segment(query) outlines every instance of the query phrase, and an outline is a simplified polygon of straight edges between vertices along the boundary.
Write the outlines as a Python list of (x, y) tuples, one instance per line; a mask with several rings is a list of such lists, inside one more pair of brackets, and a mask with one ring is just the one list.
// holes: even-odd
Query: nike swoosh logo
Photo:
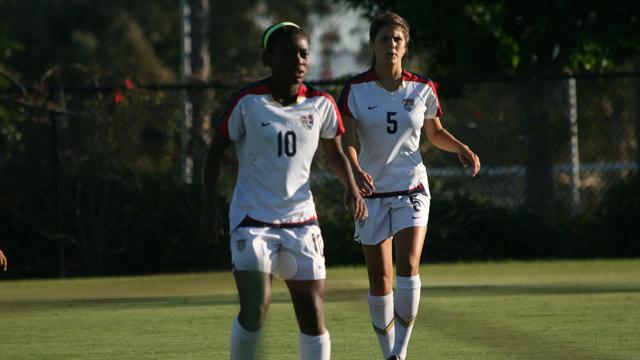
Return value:
[(369, 110), (374, 109), (378, 107), (378, 105), (374, 106), (368, 106), (368, 108)]
[(265, 122), (267, 123), (263, 122), (262, 121), (261, 126), (265, 127), (263, 126), (267, 126), (271, 124), (271, 122)]

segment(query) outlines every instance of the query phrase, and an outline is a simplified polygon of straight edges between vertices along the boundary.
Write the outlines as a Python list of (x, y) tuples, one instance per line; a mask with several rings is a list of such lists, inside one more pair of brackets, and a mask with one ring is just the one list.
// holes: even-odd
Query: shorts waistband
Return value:
[(318, 225), (319, 227), (319, 223), (316, 217), (301, 222), (293, 223), (269, 223), (254, 219), (248, 216), (246, 216), (243, 220), (237, 227), (260, 227), (283, 228), (296, 228), (305, 226)]
[(407, 190), (391, 192), (377, 193), (373, 193), (369, 195), (365, 196), (365, 198), (380, 198), (400, 196), (408, 195), (412, 195), (418, 193), (426, 194), (426, 190), (422, 184), (420, 184), (415, 187)]

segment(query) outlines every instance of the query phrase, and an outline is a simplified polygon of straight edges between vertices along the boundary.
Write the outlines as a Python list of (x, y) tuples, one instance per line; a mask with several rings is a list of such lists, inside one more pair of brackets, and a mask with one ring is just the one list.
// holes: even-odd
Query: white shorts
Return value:
[(307, 225), (298, 227), (288, 228), (262, 227), (239, 227), (231, 232), (231, 243), (232, 263), (235, 271), (258, 271), (271, 274), (286, 280), (320, 280), (326, 277), (325, 259), (323, 253), (324, 247), (319, 225)]
[(423, 193), (416, 193), (409, 195), (405, 195), (375, 198), (364, 198), (368, 211), (368, 217), (364, 220), (355, 221), (355, 229), (354, 240), (364, 245), (375, 245), (392, 236), (402, 229), (410, 227), (426, 227), (428, 222), (429, 209), (430, 205), (430, 197)]

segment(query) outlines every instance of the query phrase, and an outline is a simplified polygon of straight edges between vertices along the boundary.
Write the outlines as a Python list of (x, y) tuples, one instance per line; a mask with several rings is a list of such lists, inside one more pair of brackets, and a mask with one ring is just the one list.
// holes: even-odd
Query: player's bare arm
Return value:
[(372, 177), (362, 169), (358, 161), (358, 154), (356, 148), (356, 136), (358, 123), (357, 119), (350, 117), (344, 117), (343, 120), (345, 128), (345, 133), (343, 136), (343, 146), (345, 150), (345, 154), (348, 159), (357, 185), (362, 196), (370, 195), (375, 189)]
[(425, 125), (424, 127), (428, 141), (433, 145), (442, 150), (452, 152), (457, 154), (460, 161), (465, 167), (471, 164), (472, 166), (472, 176), (476, 176), (480, 170), (481, 166), (479, 157), (466, 145), (457, 139), (443, 127), (439, 118), (432, 119), (425, 119)]
[(321, 141), (324, 153), (332, 169), (338, 178), (343, 184), (347, 190), (351, 194), (351, 198), (353, 205), (353, 214), (356, 219), (363, 219), (367, 217), (367, 210), (364, 201), (356, 184), (349, 162), (342, 149), (340, 137), (337, 137), (332, 139), (323, 139)]
[(217, 243), (222, 230), (219, 217), (218, 210), (216, 206), (217, 190), (217, 183), (219, 175), (222, 157), (225, 151), (232, 142), (216, 134), (213, 139), (208, 149), (205, 159), (203, 173), (203, 200), (201, 216), (201, 226), (203, 239), (212, 242)]
[(8, 266), (8, 262), (7, 259), (2, 250), (0, 250), (0, 268), (2, 268), (4, 272), (5, 271), (6, 271)]

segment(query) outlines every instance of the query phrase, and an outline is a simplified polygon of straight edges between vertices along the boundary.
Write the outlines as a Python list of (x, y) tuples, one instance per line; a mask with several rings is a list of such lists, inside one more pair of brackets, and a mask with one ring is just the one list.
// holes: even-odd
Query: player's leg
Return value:
[(396, 285), (394, 302), (395, 320), (395, 339), (393, 353), (405, 359), (409, 341), (419, 306), (421, 294), (421, 282), (419, 272), (420, 260), (425, 239), (429, 207), (429, 198), (421, 194), (410, 197), (405, 197), (399, 202), (399, 206), (392, 212), (392, 222), (394, 226), (394, 241), (396, 253)]
[(393, 348), (395, 332), (393, 327), (394, 321), (393, 278), (392, 241), (390, 237), (375, 245), (363, 245), (363, 249), (366, 263), (370, 287), (368, 297), (369, 312), (372, 320), (372, 324), (380, 345), (383, 356), (385, 359), (390, 356)]
[(240, 303), (240, 311), (232, 326), (231, 341), (231, 360), (251, 360), (255, 358), (256, 351), (260, 335), (260, 330), (265, 320), (270, 301), (271, 287), (271, 282), (272, 276), (267, 273), (255, 271), (235, 271), (234, 274), (238, 291)]
[(310, 360), (326, 360), (330, 359), (330, 336), (325, 326), (323, 305), (324, 297), (324, 280), (287, 280), (286, 283), (289, 289), (300, 331), (299, 339), (300, 347), (300, 355), (301, 359)]
[(231, 235), (231, 242), (232, 260), (234, 268), (234, 276), (240, 300), (240, 311), (233, 323), (231, 335), (231, 360), (254, 360), (260, 335), (260, 330), (265, 320), (270, 301), (272, 276), (270, 272), (271, 264), (270, 258), (277, 241), (277, 235), (273, 234), (271, 229), (261, 228), (243, 227), (233, 231)]
[(368, 305), (374, 331), (378, 339), (382, 353), (385, 359), (391, 354), (394, 342), (393, 311), (393, 269), (390, 208), (389, 200), (384, 198), (365, 199), (369, 215), (366, 220), (357, 221), (355, 225), (358, 239), (362, 246), (368, 273), (369, 283)]
[(298, 228), (283, 230), (283, 245), (278, 253), (278, 260), (273, 262), (280, 264), (283, 258), (289, 259), (284, 263), (288, 266), (277, 266), (279, 273), (289, 275), (285, 280), (290, 293), (299, 327), (300, 358), (307, 360), (330, 360), (331, 347), (330, 336), (325, 326), (323, 301), (324, 301), (325, 284), (324, 280), (326, 276), (325, 261), (323, 253), (324, 246), (319, 227), (315, 224)]

